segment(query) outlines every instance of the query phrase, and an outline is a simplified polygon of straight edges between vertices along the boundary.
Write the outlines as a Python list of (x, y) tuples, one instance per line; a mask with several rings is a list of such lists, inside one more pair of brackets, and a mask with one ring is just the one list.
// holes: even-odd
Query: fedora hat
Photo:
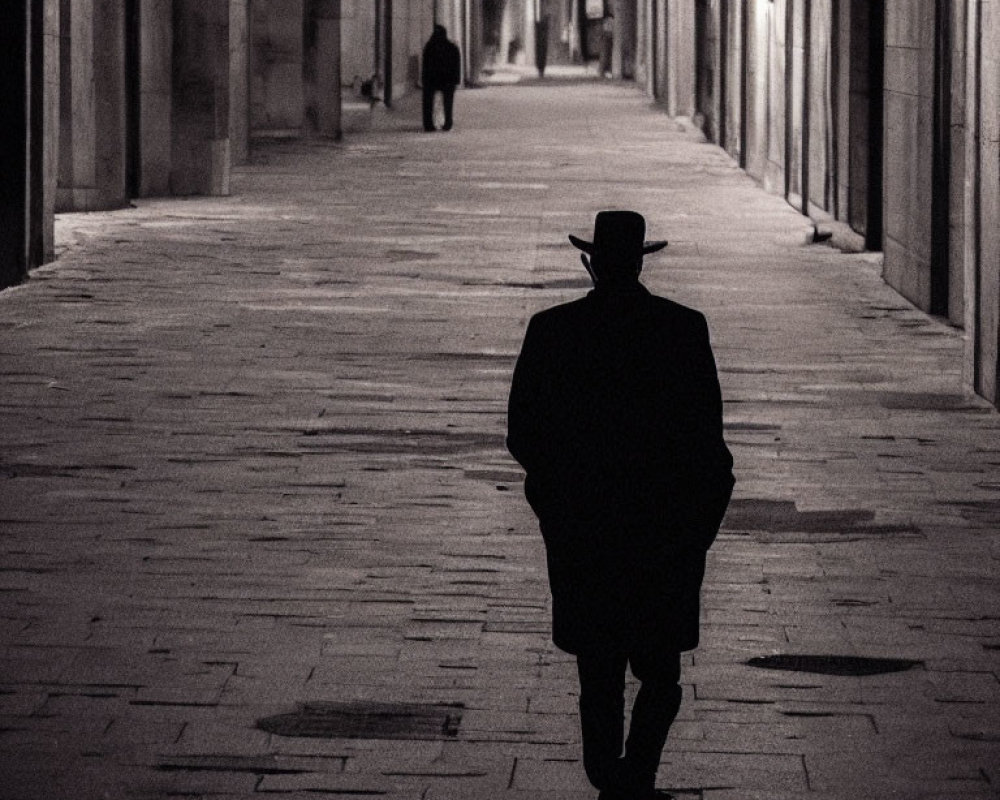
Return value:
[(593, 241), (589, 242), (572, 235), (568, 237), (572, 244), (587, 254), (629, 260), (660, 250), (669, 244), (666, 240), (656, 241), (645, 241), (645, 221), (643, 216), (634, 211), (614, 210), (598, 212), (595, 219)]

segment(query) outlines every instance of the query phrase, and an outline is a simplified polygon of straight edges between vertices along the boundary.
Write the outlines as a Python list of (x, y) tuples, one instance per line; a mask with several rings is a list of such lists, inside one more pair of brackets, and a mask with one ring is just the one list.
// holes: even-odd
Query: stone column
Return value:
[(98, 208), (114, 208), (127, 205), (128, 199), (126, 180), (126, 105), (125, 68), (125, 22), (124, 3), (120, 0), (97, 0), (94, 7), (93, 37), (94, 41), (95, 130), (95, 198)]
[(511, 42), (517, 38), (517, 32), (523, 16), (516, 13), (516, 0), (508, 0), (503, 5), (501, 13), (500, 27), (499, 48), (497, 56), (497, 64), (501, 65), (509, 63), (511, 54)]
[(170, 175), (171, 193), (177, 195), (201, 194), (224, 195), (229, 193), (230, 155), (229, 124), (229, 4), (221, 2), (206, 3), (201, 0), (174, 0), (173, 9), (171, 170)]
[(125, 16), (121, 0), (61, 0), (60, 19), (60, 127), (58, 209), (62, 211), (87, 211), (121, 206), (126, 202), (125, 167)]
[(668, 62), (667, 74), (668, 79), (667, 112), (674, 116), (693, 117), (695, 113), (695, 90), (697, 69), (694, 0), (670, 0), (666, 9), (667, 27), (667, 42), (666, 47)]
[(535, 33), (536, 11), (537, 6), (541, 4), (542, 0), (525, 0), (523, 11), (524, 32), (523, 39), (525, 64), (531, 66), (535, 66)]
[(172, 71), (173, 27), (172, 0), (141, 0), (140, 35), (140, 196), (166, 195), (170, 193), (170, 180), (172, 153)]
[(0, 29), (0, 135), (3, 145), (0, 149), (0, 257), (0, 289), (16, 284), (26, 276), (30, 269), (53, 258), (54, 199), (58, 137), (57, 117), (59, 62), (58, 34), (59, 0), (16, 0), (5, 5), (4, 23)]
[(306, 11), (306, 25), (305, 70), (307, 89), (307, 101), (306, 118), (317, 133), (337, 139), (341, 137), (341, 27), (340, 0), (307, 0)]
[(57, 211), (69, 211), (93, 207), (87, 196), (93, 193), (95, 122), (94, 118), (95, 88), (93, 76), (94, 65), (93, 50), (93, 0), (61, 0), (60, 37), (61, 56), (59, 173)]
[(251, 133), (255, 135), (297, 137), (302, 132), (304, 107), (303, 92), (303, 34), (304, 0), (254, 0), (252, 5), (251, 28)]
[(0, 238), (0, 289), (20, 282), (27, 273), (27, 225), (29, 202), (29, 120), (30, 36), (28, 0), (7, 0), (5, 11), (5, 24), (0, 25), (0, 102), (2, 106), (0, 117), (0, 136), (5, 144), (0, 149), (0, 173), (5, 177), (0, 183), (0, 229), (5, 232)]
[(623, 50), (622, 46), (623, 32), (623, 5), (628, 0), (611, 0), (610, 7), (613, 14), (612, 35), (612, 45), (611, 68), (612, 76), (617, 79), (623, 78)]
[(929, 310), (931, 303), (931, 282), (933, 181), (932, 176), (935, 87), (934, 52), (934, 0), (886, 0), (885, 128), (885, 202), (884, 277), (891, 286), (924, 310)]
[(250, 99), (249, 90), (250, 48), (250, 0), (230, 0), (229, 35), (230, 59), (230, 89), (229, 110), (230, 124), (229, 128), (232, 163), (237, 164), (245, 164), (249, 158)]
[(57, 206), (61, 211), (83, 211), (119, 207), (127, 202), (126, 176), (125, 77), (125, 23), (124, 6), (120, 0), (62, 0), (59, 19), (61, 60), (60, 69), (60, 144)]
[(42, 73), (44, 94), (41, 99), (43, 135), (41, 159), (42, 163), (41, 194), (38, 204), (41, 208), (41, 218), (37, 222), (38, 228), (39, 264), (55, 259), (54, 234), (54, 222), (58, 175), (59, 145), (60, 61), (60, 0), (33, 0), (43, 3), (43, 64)]
[(1000, 407), (1000, 0), (985, 0), (978, 5), (979, 64), (976, 126), (978, 137), (976, 157), (979, 163), (977, 209), (979, 214), (977, 328), (976, 337), (979, 350), (976, 391)]

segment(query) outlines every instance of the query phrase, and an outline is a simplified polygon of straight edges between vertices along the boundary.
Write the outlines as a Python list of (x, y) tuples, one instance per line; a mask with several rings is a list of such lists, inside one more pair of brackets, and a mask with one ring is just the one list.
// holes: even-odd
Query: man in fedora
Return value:
[[(721, 394), (706, 321), (701, 313), (650, 293), (639, 281), (644, 256), (664, 248), (667, 242), (646, 242), (644, 217), (632, 211), (603, 211), (596, 216), (593, 243), (570, 235), (596, 285), (585, 297), (537, 313), (530, 321), (514, 373), (509, 400), (507, 447), (526, 471), (525, 496), (538, 518), (545, 543), (552, 601), (554, 644), (577, 657), (584, 768), (603, 800), (645, 800), (659, 796), (654, 787), (662, 749), (681, 702), (680, 653), (698, 646), (700, 590), (707, 551), (716, 536), (733, 488), (732, 459), (723, 438)], [(623, 735), (625, 667), (642, 683), (633, 706), (627, 741)]]

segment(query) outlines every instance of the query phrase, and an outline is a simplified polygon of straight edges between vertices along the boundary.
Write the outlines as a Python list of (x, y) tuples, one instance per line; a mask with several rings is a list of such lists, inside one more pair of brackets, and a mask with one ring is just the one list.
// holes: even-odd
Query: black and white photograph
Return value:
[(1000, 800), (1000, 0), (1, 0), (0, 26), (0, 800)]

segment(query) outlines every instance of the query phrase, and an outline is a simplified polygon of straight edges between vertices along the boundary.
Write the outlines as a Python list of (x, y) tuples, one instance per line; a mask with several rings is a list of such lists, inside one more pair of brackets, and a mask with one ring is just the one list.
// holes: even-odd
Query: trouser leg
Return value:
[(422, 100), (423, 126), (425, 131), (430, 131), (434, 130), (433, 110), (435, 90), (425, 85), (422, 90)]
[(580, 683), (580, 699), (579, 704), (582, 735), (584, 768), (592, 785), (599, 790), (609, 787), (616, 776), (623, 745), (625, 668), (627, 661), (624, 656), (610, 655), (589, 656), (579, 655), (577, 661)]
[(679, 684), (680, 674), (680, 653), (674, 658), (658, 660), (658, 664), (652, 667), (642, 663), (632, 665), (633, 674), (642, 682), (633, 706), (628, 737), (625, 746), (625, 769), (634, 788), (641, 792), (648, 792), (653, 789), (661, 755), (671, 726), (681, 706), (682, 691)]
[(443, 130), (451, 130), (453, 123), (453, 105), (455, 90), (455, 86), (448, 86), (442, 90), (444, 113), (444, 121)]

